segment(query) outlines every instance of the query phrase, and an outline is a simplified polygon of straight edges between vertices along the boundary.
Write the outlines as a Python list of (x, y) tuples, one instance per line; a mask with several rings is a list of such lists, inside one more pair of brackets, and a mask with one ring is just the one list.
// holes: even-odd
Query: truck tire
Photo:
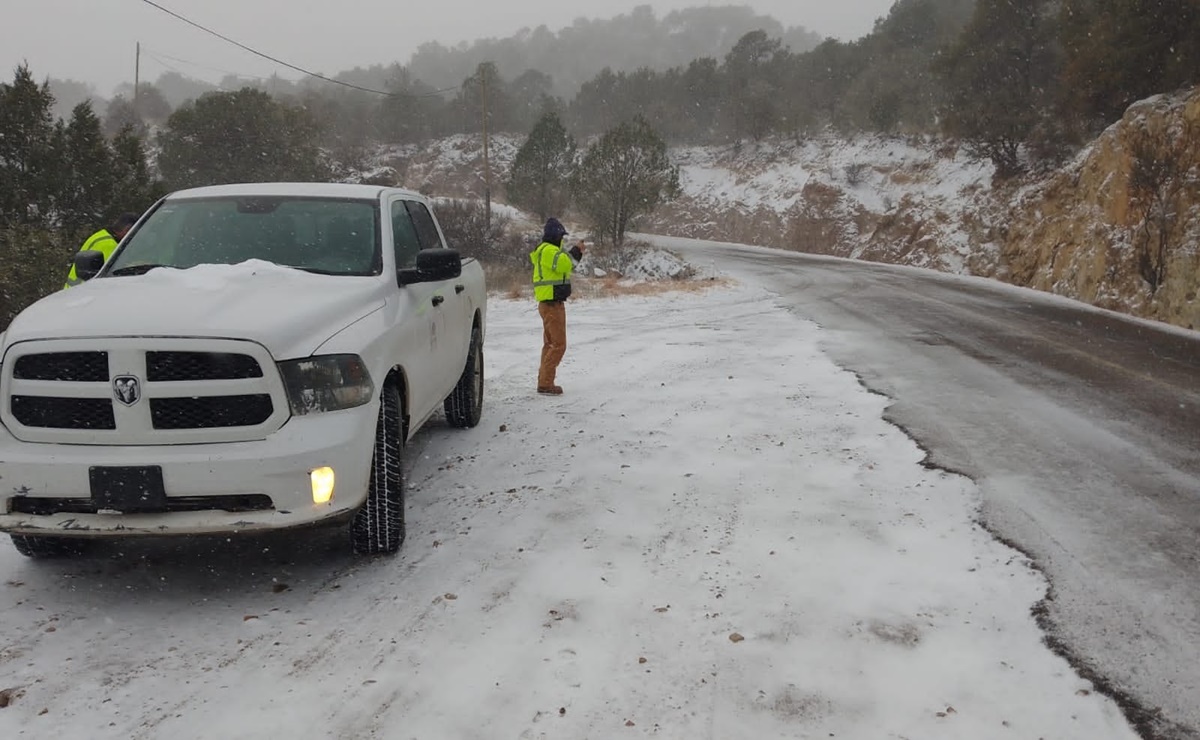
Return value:
[(351, 526), (353, 553), (361, 555), (387, 554), (397, 552), (406, 537), (404, 511), (405, 501), (402, 462), (403, 445), (400, 396), (395, 384), (388, 383), (382, 388), (380, 408), (367, 499), (356, 515)]
[(447, 420), (451, 426), (461, 428), (475, 427), (480, 421), (482, 409), (484, 388), (484, 363), (481, 331), (477, 323), (472, 330), (471, 341), (465, 366), (457, 385), (443, 403)]
[(85, 543), (76, 539), (70, 538), (10, 534), (10, 536), (15, 547), (19, 553), (27, 557), (41, 559), (70, 557), (83, 554), (85, 549)]

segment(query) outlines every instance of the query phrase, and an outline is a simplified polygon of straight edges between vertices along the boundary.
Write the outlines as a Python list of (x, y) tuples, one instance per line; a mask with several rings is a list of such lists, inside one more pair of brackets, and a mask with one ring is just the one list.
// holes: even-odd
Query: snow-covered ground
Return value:
[(567, 395), (546, 398), (533, 393), (541, 324), (531, 302), (491, 298), (486, 356), (487, 398), (483, 423), (468, 432), (434, 424), (412, 448), (408, 540), (398, 557), (354, 562), (338, 536), (112, 546), (75, 563), (31, 562), (0, 543), (0, 691), (0, 737), (93, 738), (598, 738), (654, 736), (670, 738), (1135, 738), (1119, 710), (1044, 646), (1030, 612), (1046, 585), (1019, 554), (990, 538), (974, 521), (980, 496), (971, 481), (921, 466), (923, 454), (903, 432), (881, 420), (888, 399), (870, 393), (818, 350), (819, 330), (753, 286), (711, 283), (711, 290), (573, 301), (569, 311), (569, 349), (558, 379)]

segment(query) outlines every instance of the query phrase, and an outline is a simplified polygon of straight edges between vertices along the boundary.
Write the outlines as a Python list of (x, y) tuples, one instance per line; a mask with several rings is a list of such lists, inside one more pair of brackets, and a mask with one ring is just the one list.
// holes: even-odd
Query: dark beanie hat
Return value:
[(552, 217), (547, 220), (544, 228), (543, 239), (548, 242), (554, 242), (569, 233), (557, 218)]

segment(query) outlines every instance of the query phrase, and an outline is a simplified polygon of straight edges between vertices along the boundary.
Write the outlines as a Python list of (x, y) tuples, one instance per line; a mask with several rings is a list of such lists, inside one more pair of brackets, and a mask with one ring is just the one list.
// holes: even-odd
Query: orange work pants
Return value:
[(543, 301), (538, 304), (539, 313), (543, 323), (543, 344), (537, 384), (540, 389), (554, 386), (557, 368), (563, 357), (566, 349), (566, 318), (565, 301)]

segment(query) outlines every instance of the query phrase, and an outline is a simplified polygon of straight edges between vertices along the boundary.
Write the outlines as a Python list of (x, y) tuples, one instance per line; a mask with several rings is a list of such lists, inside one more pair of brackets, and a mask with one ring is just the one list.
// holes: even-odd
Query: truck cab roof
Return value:
[(414, 199), (426, 201), (426, 197), (417, 192), (401, 188), (358, 184), (336, 183), (273, 182), (275, 183), (250, 183), (228, 184), (199, 187), (175, 191), (167, 196), (167, 200), (239, 196), (325, 197), (370, 200), (377, 200), (386, 194), (395, 194)]

